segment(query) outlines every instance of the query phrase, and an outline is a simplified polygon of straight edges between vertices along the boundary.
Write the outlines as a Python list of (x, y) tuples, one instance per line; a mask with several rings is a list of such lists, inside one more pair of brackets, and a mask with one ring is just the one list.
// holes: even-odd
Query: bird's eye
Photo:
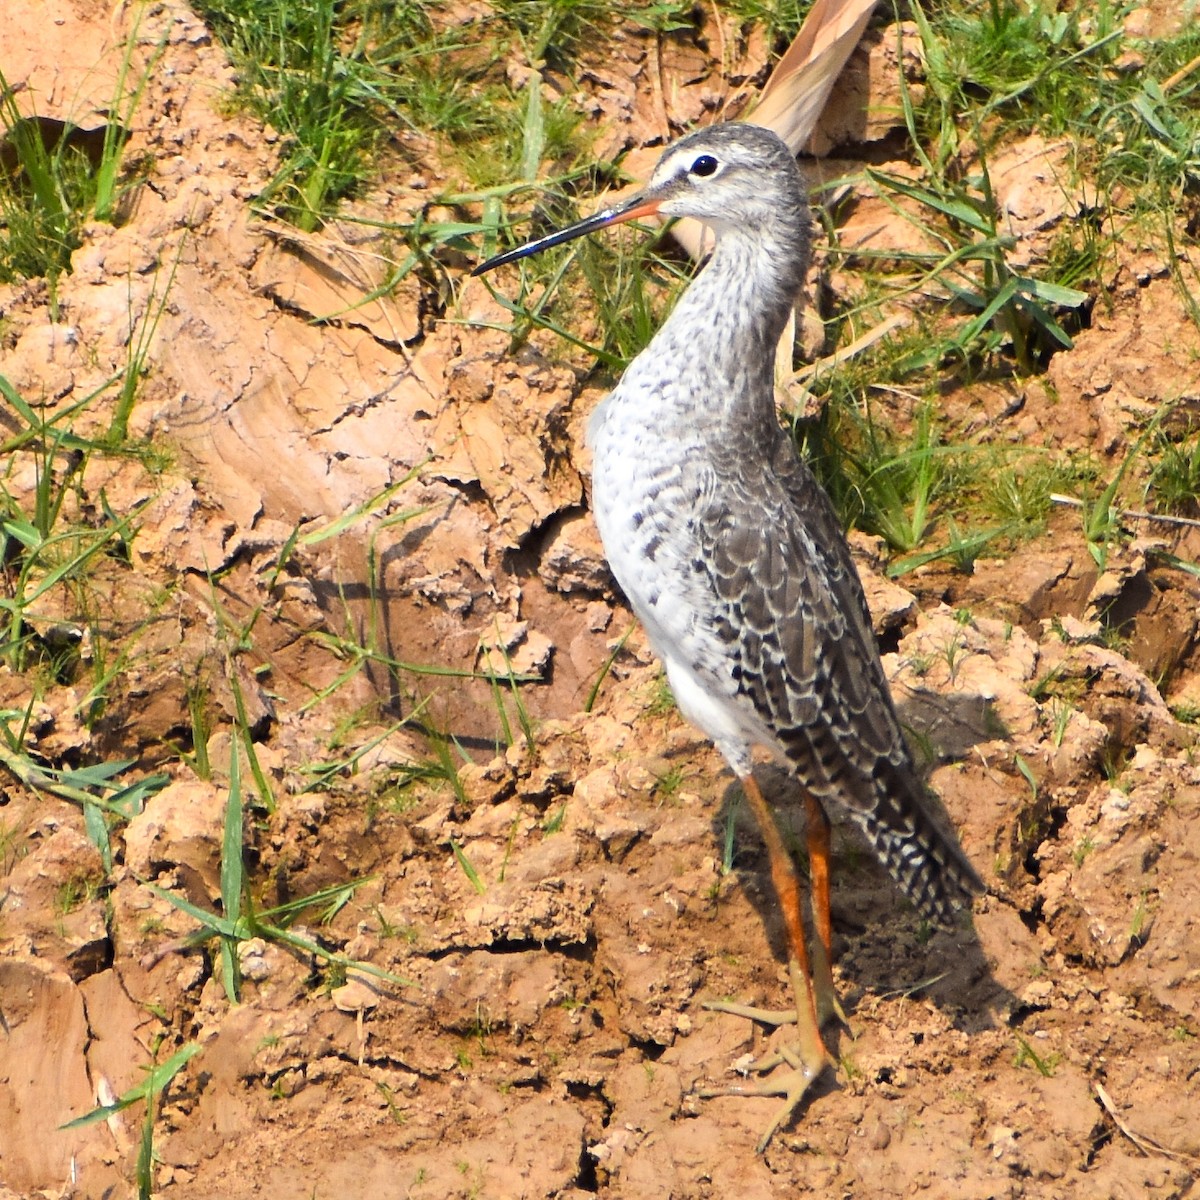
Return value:
[(713, 175), (717, 170), (719, 165), (717, 159), (710, 155), (705, 154), (698, 157), (693, 163), (690, 169), (691, 174), (702, 177), (708, 177)]

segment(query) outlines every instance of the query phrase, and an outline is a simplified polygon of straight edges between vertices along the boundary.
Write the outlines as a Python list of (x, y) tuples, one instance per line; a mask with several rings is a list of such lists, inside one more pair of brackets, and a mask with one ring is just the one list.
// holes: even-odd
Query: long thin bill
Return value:
[(658, 211), (659, 201), (636, 196), (624, 204), (604, 210), (560, 230), (493, 257), (472, 270), (472, 276), (478, 276), (497, 267), (540, 252), (549, 248), (591, 233), (608, 226), (651, 215)]

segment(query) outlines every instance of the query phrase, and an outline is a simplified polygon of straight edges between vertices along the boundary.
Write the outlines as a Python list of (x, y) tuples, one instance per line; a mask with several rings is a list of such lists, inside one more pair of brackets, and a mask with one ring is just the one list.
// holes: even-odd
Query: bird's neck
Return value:
[(751, 415), (776, 421), (773, 394), (775, 349), (791, 315), (807, 269), (808, 255), (807, 228), (802, 215), (789, 222), (782, 218), (770, 226), (753, 230), (727, 230), (720, 236), (710, 260), (678, 302), (645, 355), (673, 361), (680, 387), (669, 389), (675, 396), (692, 395), (698, 400), (697, 420), (740, 421)]
[(808, 227), (801, 218), (791, 221), (779, 217), (772, 225), (750, 230), (734, 229), (721, 232), (710, 260), (680, 303), (687, 301), (711, 313), (743, 339), (763, 338), (773, 351), (792, 312), (808, 266)]

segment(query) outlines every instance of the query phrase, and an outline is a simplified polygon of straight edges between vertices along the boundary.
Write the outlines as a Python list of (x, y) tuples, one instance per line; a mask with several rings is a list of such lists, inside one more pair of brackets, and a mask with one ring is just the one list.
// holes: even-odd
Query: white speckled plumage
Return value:
[[(878, 656), (863, 593), (836, 516), (775, 416), (773, 354), (801, 285), (808, 261), (808, 213), (799, 172), (787, 149), (772, 133), (747, 125), (726, 125), (689, 135), (664, 154), (644, 194), (665, 194), (659, 212), (700, 218), (716, 228), (717, 242), (712, 258), (595, 414), (588, 433), (594, 453), (593, 508), (612, 569), (661, 658), (681, 711), (708, 735), (740, 778), (749, 775), (754, 744), (769, 749), (826, 808), (855, 819), (903, 889), (926, 915), (946, 921), (954, 904), (981, 886), (968, 862), (933, 821), (901, 732)], [(716, 158), (719, 171), (697, 179), (690, 170), (700, 157)]]
[[(685, 181), (696, 156), (714, 144), (726, 174), (750, 170), (769, 190), (744, 212), (723, 204), (702, 215), (691, 195), (674, 202), (717, 229), (716, 252), (649, 344), (594, 413), (587, 432), (594, 454), (592, 505), (611, 568), (659, 654), (682, 712), (708, 735), (739, 776), (749, 773), (751, 746), (772, 741), (762, 714), (742, 696), (731, 674), (729, 646), (716, 633), (712, 618), (719, 608), (697, 521), (717, 507), (733, 514), (739, 506), (731, 490), (743, 465), (750, 465), (781, 436), (773, 399), (773, 354), (807, 266), (808, 217), (794, 160), (774, 135), (750, 126), (721, 126), (686, 137), (663, 156), (647, 189), (669, 188), (676, 177)], [(715, 451), (734, 445), (749, 449), (750, 464), (732, 463), (733, 479), (722, 468), (726, 456)], [(758, 521), (751, 508), (741, 518)], [(672, 213), (670, 200), (659, 211)]]
[[(681, 711), (711, 738), (739, 778), (761, 829), (787, 937), (798, 1040), (784, 1079), (758, 1090), (787, 1098), (759, 1144), (760, 1150), (832, 1062), (819, 1031), (822, 1023), (840, 1014), (830, 968), (829, 812), (846, 814), (862, 828), (884, 865), (923, 914), (947, 922), (955, 906), (982, 886), (967, 859), (933, 819), (900, 728), (871, 628), (863, 590), (832, 506), (778, 422), (774, 398), (774, 352), (802, 284), (809, 253), (808, 210), (797, 166), (779, 137), (755, 126), (733, 123), (692, 134), (665, 151), (644, 191), (621, 205), (487, 261), (476, 273), (598, 229), (650, 213), (699, 218), (717, 233), (713, 256), (592, 418), (593, 508), (611, 568), (662, 660)], [(787, 846), (752, 772), (753, 748), (765, 747), (791, 769), (806, 796), (814, 940), (810, 949), (804, 927), (802, 889)]]

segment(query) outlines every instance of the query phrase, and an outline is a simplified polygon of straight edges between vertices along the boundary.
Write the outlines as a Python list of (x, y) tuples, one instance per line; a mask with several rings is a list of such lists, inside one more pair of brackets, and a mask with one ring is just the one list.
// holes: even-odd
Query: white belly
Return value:
[(698, 447), (685, 444), (664, 445), (661, 437), (645, 430), (638, 438), (625, 429), (618, 443), (605, 424), (607, 402), (594, 416), (589, 433), (594, 452), (592, 506), (610, 567), (662, 662), (681, 713), (711, 739), (738, 775), (749, 772), (751, 745), (771, 743), (770, 735), (732, 678), (729, 648), (714, 635), (712, 618), (717, 603), (707, 576), (692, 565), (701, 551), (694, 534), (695, 509), (711, 482), (695, 464), (704, 461)]

